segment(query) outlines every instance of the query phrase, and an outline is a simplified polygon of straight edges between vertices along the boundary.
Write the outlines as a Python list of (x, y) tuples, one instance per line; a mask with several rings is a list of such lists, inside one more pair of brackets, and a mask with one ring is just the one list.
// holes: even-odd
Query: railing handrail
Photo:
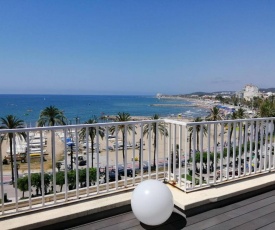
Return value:
[(147, 123), (156, 123), (165, 122), (165, 119), (159, 119), (157, 120), (150, 120), (134, 121), (114, 122), (92, 123), (94, 124), (85, 124), (65, 125), (48, 126), (38, 127), (40, 126), (34, 127), (25, 127), (14, 129), (0, 129), (0, 133), (23, 132), (21, 131), (24, 130), (27, 132), (39, 131), (58, 130), (66, 128), (66, 129), (83, 127), (96, 127), (113, 126), (126, 125), (124, 124), (131, 125), (135, 125), (143, 123), (149, 124)]

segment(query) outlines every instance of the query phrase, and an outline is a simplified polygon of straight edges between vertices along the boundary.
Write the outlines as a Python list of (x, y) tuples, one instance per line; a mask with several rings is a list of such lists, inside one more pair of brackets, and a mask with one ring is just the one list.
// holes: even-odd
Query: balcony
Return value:
[[(9, 163), (0, 165), (1, 191), (1, 215), (3, 219), (13, 218), (27, 214), (57, 210), (71, 204), (87, 202), (97, 207), (93, 211), (98, 212), (108, 206), (118, 207), (129, 205), (130, 195), (134, 188), (142, 181), (152, 179), (163, 181), (173, 192), (175, 203), (181, 210), (191, 210), (195, 207), (229, 197), (229, 194), (238, 195), (247, 190), (251, 191), (271, 185), (275, 162), (274, 155), (274, 118), (252, 119), (186, 123), (167, 119), (159, 120), (104, 123), (19, 129), (15, 130), (0, 130), (2, 141), (0, 158), (1, 162)], [(12, 152), (14, 164), (11, 160), (8, 133), (16, 134), (26, 132), (26, 141), (23, 140), (12, 134)], [(106, 204), (98, 204), (98, 200), (110, 199), (111, 196), (114, 200)], [(12, 181), (11, 164), (13, 164), (14, 183), (9, 183)], [(92, 141), (89, 134), (94, 134)], [(204, 197), (198, 198), (202, 193)], [(239, 187), (240, 183), (245, 187)]]

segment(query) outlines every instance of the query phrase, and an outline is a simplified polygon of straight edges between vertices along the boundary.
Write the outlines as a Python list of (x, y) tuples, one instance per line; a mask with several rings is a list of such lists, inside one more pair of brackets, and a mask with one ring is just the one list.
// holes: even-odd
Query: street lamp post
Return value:
[(18, 175), (18, 171), (20, 168), (20, 164), (16, 164), (16, 169), (17, 177), (18, 179), (19, 173)]
[(71, 156), (70, 155), (71, 161), (71, 170), (73, 170), (73, 146), (75, 146), (75, 143), (73, 142), (68, 142), (67, 145), (68, 146), (71, 148), (71, 152), (70, 154)]

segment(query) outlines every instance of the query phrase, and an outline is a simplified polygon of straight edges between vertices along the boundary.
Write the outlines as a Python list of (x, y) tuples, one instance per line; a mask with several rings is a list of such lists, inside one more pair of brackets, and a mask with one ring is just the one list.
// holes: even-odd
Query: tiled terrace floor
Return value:
[(198, 230), (206, 229), (211, 230), (225, 230), (229, 229), (250, 230), (258, 229), (261, 230), (271, 230), (275, 229), (275, 190), (269, 192), (222, 207), (218, 208), (193, 216), (187, 218), (187, 220), (181, 216), (173, 214), (168, 221), (169, 222), (155, 228), (142, 225), (135, 217), (132, 212), (129, 212), (98, 221), (85, 224), (71, 229), (78, 230), (88, 230), (95, 229), (106, 230), (127, 229), (131, 230), (152, 229), (175, 229)]

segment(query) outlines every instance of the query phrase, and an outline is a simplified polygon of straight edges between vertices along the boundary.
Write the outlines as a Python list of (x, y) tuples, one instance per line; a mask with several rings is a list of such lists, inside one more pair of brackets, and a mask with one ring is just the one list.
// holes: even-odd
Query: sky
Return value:
[(271, 0), (127, 0), (38, 0), (0, 0), (0, 94), (77, 94), (100, 95), (129, 95), (182, 94), (195, 92), (236, 91), (241, 90), (247, 83), (263, 88), (275, 87), (275, 1)]

